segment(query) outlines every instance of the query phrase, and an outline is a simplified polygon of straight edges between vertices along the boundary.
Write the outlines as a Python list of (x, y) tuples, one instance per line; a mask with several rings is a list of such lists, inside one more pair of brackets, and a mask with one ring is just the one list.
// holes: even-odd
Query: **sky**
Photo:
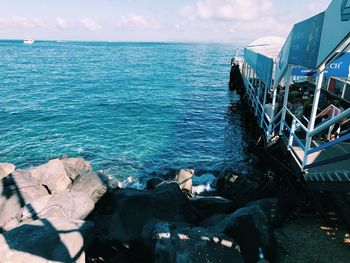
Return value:
[(0, 39), (21, 39), (28, 37), (38, 40), (65, 40), (120, 41), (148, 41), (207, 42), (216, 42), (246, 44), (260, 37), (273, 35), (286, 37), (294, 24), (325, 10), (332, 0), (176, 0), (172, 1), (162, 0), (0, 0)]

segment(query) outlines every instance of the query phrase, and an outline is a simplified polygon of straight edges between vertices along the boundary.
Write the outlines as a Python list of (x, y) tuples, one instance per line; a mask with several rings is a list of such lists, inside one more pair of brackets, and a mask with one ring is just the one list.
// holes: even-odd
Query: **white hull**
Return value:
[(25, 44), (33, 44), (34, 42), (34, 40), (32, 39), (26, 39), (22, 42)]

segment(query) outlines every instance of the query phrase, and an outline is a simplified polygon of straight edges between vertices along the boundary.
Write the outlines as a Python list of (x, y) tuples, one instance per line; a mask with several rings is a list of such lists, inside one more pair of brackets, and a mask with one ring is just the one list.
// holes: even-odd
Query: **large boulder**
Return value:
[(85, 192), (95, 203), (105, 194), (107, 190), (107, 186), (105, 182), (102, 179), (102, 178), (95, 173), (91, 172), (90, 172), (79, 175), (75, 180), (70, 190), (71, 191), (76, 191)]
[(261, 190), (268, 183), (264, 174), (257, 170), (252, 169), (247, 173), (243, 173), (232, 171), (226, 171), (219, 176), (217, 183), (217, 192), (221, 195), (229, 199), (233, 200), (238, 207), (242, 207), (251, 201), (256, 200), (262, 198)]
[(176, 174), (175, 179), (175, 181), (177, 181), (181, 189), (186, 192), (191, 193), (192, 193), (192, 177), (193, 177), (195, 172), (194, 171), (193, 169), (182, 169)]
[(85, 262), (85, 251), (87, 247), (91, 242), (93, 238), (93, 223), (79, 220), (69, 220), (65, 218), (43, 218), (30, 223), (22, 225), (12, 230), (0, 235), (0, 261), (10, 263), (24, 263), (28, 262), (35, 263), (62, 262)]
[(115, 204), (115, 209), (110, 223), (109, 232), (109, 238), (126, 242), (140, 238), (143, 227), (148, 221), (155, 218), (156, 219), (168, 221), (187, 222), (193, 222), (195, 217), (191, 209), (191, 205), (186, 195), (182, 192), (177, 183), (172, 182), (170, 183), (163, 183), (157, 186), (155, 189), (147, 191), (140, 191), (129, 189), (121, 189), (115, 192), (114, 196), (110, 200)]
[(164, 182), (164, 179), (163, 179), (159, 177), (154, 177), (152, 178), (147, 181), (146, 188), (148, 190), (154, 189), (155, 187)]
[(238, 210), (217, 223), (216, 225), (209, 228), (214, 231), (221, 232), (237, 241), (240, 247), (243, 256), (246, 262), (257, 262), (259, 255), (259, 250), (261, 249), (266, 259), (273, 262), (276, 252), (276, 245), (273, 230), (274, 227), (278, 226), (286, 215), (283, 211), (284, 210), (283, 205), (278, 199), (262, 199), (250, 203), (246, 206)]
[(1, 179), (15, 171), (15, 165), (14, 165), (10, 163), (0, 163), (0, 179)]
[(57, 194), (42, 197), (34, 201), (22, 208), (18, 216), (18, 221), (21, 222), (40, 218), (53, 217), (63, 217), (69, 219), (84, 219), (90, 214), (94, 207), (94, 203), (86, 193), (82, 192), (65, 192)]
[(41, 185), (39, 181), (34, 178), (29, 171), (16, 171), (0, 180), (0, 186), (0, 228), (2, 228), (10, 221), (14, 219), (21, 208), (27, 204), (41, 197), (45, 196), (49, 194), (47, 190)]
[(160, 263), (166, 262), (175, 263), (180, 263), (184, 262), (197, 263), (205, 262), (210, 263), (220, 262), (224, 263), (237, 262), (244, 262), (242, 257), (234, 240), (220, 233), (215, 233), (203, 228), (194, 228), (188, 225), (183, 225), (173, 224), (166, 222), (150, 222), (145, 228), (143, 232), (144, 243), (149, 244), (149, 248), (153, 249), (152, 254), (153, 262)]
[(206, 197), (196, 196), (198, 197), (192, 198), (190, 200), (194, 213), (197, 215), (199, 221), (205, 220), (207, 218), (215, 214), (229, 214), (234, 212), (237, 208), (232, 200), (227, 199), (220, 197)]
[(82, 158), (63, 158), (61, 160), (65, 168), (67, 175), (73, 180), (77, 177), (81, 175), (89, 172), (93, 170), (92, 169), (90, 162), (86, 161)]
[(72, 179), (68, 176), (64, 165), (62, 161), (58, 159), (53, 159), (47, 163), (31, 169), (30, 172), (35, 179), (48, 188), (51, 193), (57, 193), (62, 192), (68, 189), (68, 188), (72, 183)]

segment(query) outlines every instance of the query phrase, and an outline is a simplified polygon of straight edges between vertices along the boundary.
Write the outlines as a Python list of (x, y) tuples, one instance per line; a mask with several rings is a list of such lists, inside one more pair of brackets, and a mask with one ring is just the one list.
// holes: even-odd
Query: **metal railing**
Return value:
[[(258, 96), (255, 95), (255, 87), (250, 83), (249, 78), (245, 77), (244, 78), (246, 93), (252, 108), (256, 117), (259, 122), (261, 127), (265, 133), (268, 140), (275, 136), (276, 132), (282, 123), (285, 129), (279, 131), (279, 135), (283, 135), (287, 142), (287, 148), (295, 157), (303, 171), (306, 171), (311, 168), (338, 162), (345, 160), (350, 159), (350, 153), (348, 153), (325, 160), (316, 162), (309, 164), (308, 161), (308, 157), (312, 154), (322, 151), (328, 148), (350, 139), (350, 133), (347, 133), (332, 141), (326, 142), (315, 147), (310, 146), (308, 147), (306, 143), (307, 139), (311, 140), (320, 133), (345, 119), (350, 118), (350, 109), (348, 109), (338, 115), (316, 127), (314, 130), (310, 131), (307, 126), (309, 125), (309, 120), (304, 116), (300, 119), (287, 108), (283, 108), (274, 116), (272, 120), (266, 112), (266, 105), (263, 105), (259, 100)], [(293, 145), (298, 146), (303, 154), (303, 156), (299, 155)], [(305, 138), (300, 138), (296, 132), (302, 130)], [(286, 117), (282, 119), (284, 109), (286, 113)], [(292, 120), (288, 124), (287, 119)]]

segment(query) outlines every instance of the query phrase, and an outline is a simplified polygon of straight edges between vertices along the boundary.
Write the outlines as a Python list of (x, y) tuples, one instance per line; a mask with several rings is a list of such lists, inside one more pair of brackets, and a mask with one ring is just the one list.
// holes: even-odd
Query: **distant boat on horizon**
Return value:
[(35, 41), (34, 40), (29, 38), (25, 38), (23, 42), (25, 44), (33, 44)]

